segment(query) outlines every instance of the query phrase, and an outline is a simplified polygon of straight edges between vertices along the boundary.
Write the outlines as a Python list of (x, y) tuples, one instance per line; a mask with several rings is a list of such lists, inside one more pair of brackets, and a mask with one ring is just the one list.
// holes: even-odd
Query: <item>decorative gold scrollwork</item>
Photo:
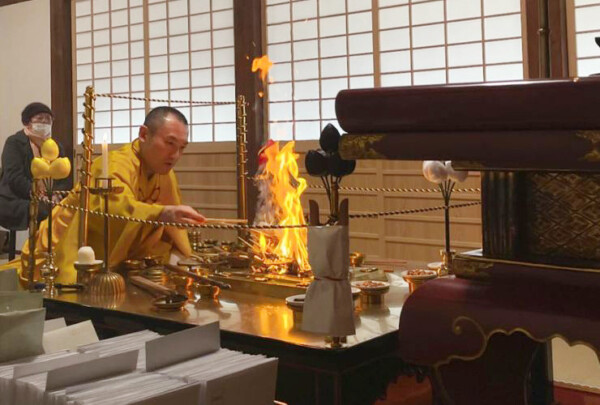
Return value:
[(454, 273), (462, 277), (473, 279), (478, 279), (482, 280), (490, 278), (489, 270), (494, 266), (492, 262), (478, 261), (469, 259), (465, 259), (460, 257), (456, 257), (453, 261), (453, 269)]
[(347, 159), (383, 159), (386, 157), (376, 150), (374, 146), (384, 138), (384, 135), (361, 135), (345, 134), (340, 141), (340, 148), (339, 148), (342, 158)]
[(600, 131), (590, 130), (585, 131), (580, 131), (576, 133), (576, 136), (584, 139), (588, 141), (592, 144), (592, 148), (590, 152), (583, 156), (581, 159), (590, 162), (600, 162)]

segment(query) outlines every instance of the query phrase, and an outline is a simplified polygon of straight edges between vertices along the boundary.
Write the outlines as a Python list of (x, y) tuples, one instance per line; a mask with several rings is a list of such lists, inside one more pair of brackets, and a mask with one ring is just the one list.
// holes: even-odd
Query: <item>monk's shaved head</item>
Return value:
[(178, 110), (172, 107), (165, 106), (161, 106), (153, 109), (148, 113), (146, 117), (143, 125), (147, 127), (150, 135), (155, 134), (158, 129), (164, 124), (167, 118), (172, 117), (187, 126), (188, 122), (185, 116)]
[(154, 173), (165, 174), (169, 173), (182, 155), (184, 150), (188, 143), (188, 123), (186, 118), (181, 112), (174, 108), (173, 107), (158, 107), (150, 111), (146, 117), (144, 124), (140, 127), (138, 136), (140, 156), (147, 173), (150, 175)]

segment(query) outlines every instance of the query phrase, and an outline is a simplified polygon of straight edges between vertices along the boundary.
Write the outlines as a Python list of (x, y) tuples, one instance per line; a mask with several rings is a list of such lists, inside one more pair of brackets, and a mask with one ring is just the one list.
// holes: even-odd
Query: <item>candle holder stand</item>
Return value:
[(104, 261), (102, 269), (91, 278), (89, 285), (89, 290), (92, 295), (101, 296), (119, 295), (125, 293), (125, 280), (120, 274), (110, 271), (109, 261), (110, 233), (110, 227), (108, 214), (109, 212), (109, 198), (111, 194), (119, 194), (123, 191), (123, 187), (117, 187), (113, 186), (113, 177), (100, 177), (95, 179), (95, 187), (90, 189), (90, 193), (103, 197), (104, 219)]
[[(48, 200), (46, 203), (48, 207), (48, 230), (47, 232), (48, 238), (47, 242), (48, 246), (45, 260), (40, 269), (40, 274), (44, 280), (45, 285), (42, 291), (46, 296), (53, 297), (57, 295), (58, 291), (55, 285), (55, 281), (59, 273), (59, 269), (54, 260), (55, 257), (53, 249), (52, 232), (52, 193), (53, 183), (52, 179), (49, 179), (44, 182), (46, 195)], [(33, 252), (30, 256), (34, 256)]]

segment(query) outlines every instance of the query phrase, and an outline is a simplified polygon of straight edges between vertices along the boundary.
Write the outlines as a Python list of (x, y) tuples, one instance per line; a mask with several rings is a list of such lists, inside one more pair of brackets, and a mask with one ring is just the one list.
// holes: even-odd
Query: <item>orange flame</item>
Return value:
[(253, 72), (260, 71), (260, 77), (263, 82), (264, 83), (269, 71), (273, 65), (273, 62), (269, 59), (268, 55), (263, 55), (261, 58), (257, 57), (253, 59), (251, 70)]
[[(257, 180), (267, 182), (272, 204), (275, 209), (268, 221), (272, 224), (288, 225), (305, 224), (305, 221), (300, 198), (307, 187), (306, 180), (300, 177), (297, 161), (299, 155), (294, 152), (295, 142), (289, 142), (280, 150), (278, 141), (265, 149), (266, 161), (264, 171), (257, 176)], [(277, 261), (293, 261), (297, 263), (300, 272), (305, 272), (311, 269), (308, 262), (307, 241), (307, 228), (286, 228), (267, 232), (260, 232), (258, 244), (255, 249), (270, 262)]]

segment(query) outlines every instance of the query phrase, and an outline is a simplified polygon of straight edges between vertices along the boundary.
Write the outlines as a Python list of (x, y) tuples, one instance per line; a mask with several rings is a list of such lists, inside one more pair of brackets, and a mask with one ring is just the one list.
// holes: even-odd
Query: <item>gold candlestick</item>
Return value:
[(125, 290), (125, 280), (121, 275), (110, 271), (109, 260), (110, 232), (108, 212), (109, 214), (109, 196), (112, 194), (118, 194), (123, 191), (123, 187), (115, 187), (112, 185), (113, 177), (101, 177), (95, 179), (95, 187), (89, 192), (103, 197), (104, 203), (104, 265), (101, 271), (93, 276), (89, 284), (90, 294), (99, 296), (124, 294)]
[(32, 182), (32, 191), (29, 209), (29, 249), (30, 253), (27, 267), (28, 287), (30, 291), (35, 291), (35, 282), (34, 278), (35, 274), (35, 247), (38, 228), (38, 223), (37, 219), (38, 213), (38, 183), (35, 181)]
[(46, 259), (40, 270), (40, 274), (44, 280), (45, 286), (43, 290), (47, 296), (52, 297), (56, 296), (58, 292), (55, 286), (55, 280), (58, 276), (59, 270), (58, 266), (54, 263), (54, 258), (52, 230), (53, 225), (52, 216), (53, 207), (52, 204), (52, 196), (53, 182), (51, 178), (45, 182), (48, 211), (48, 228), (47, 232), (48, 238), (47, 245), (48, 243), (48, 250), (46, 254)]

